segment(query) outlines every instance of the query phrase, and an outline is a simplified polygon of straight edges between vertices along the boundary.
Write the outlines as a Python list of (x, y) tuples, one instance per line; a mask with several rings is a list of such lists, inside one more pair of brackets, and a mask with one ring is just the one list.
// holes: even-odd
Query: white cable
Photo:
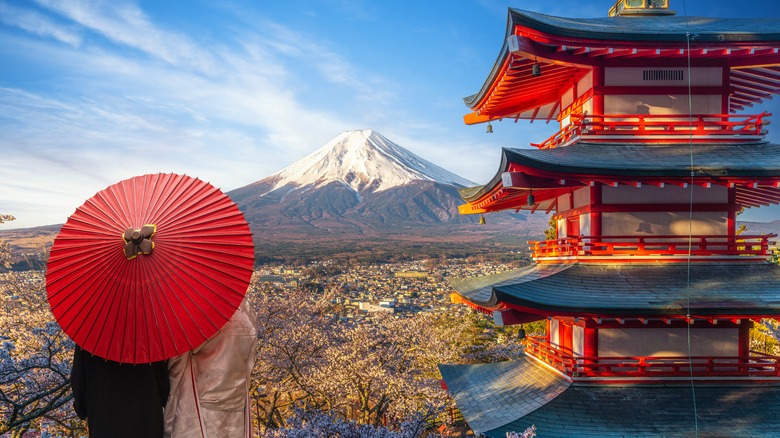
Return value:
[(687, 10), (684, 0), (683, 1), (683, 9), (686, 25), (686, 44), (688, 88), (689, 124), (689, 154), (690, 176), (689, 191), (690, 195), (689, 200), (689, 238), (687, 260), (686, 300), (687, 342), (688, 352), (689, 368), (693, 406), (695, 432), (695, 436), (698, 437), (698, 417), (696, 400), (695, 383), (693, 374), (691, 336), (691, 327), (692, 323), (690, 311), (691, 266), (692, 246), (693, 203), (694, 191), (694, 179), (693, 138), (693, 124), (692, 119), (693, 115), (691, 67), (690, 42), (691, 36), (688, 21)]

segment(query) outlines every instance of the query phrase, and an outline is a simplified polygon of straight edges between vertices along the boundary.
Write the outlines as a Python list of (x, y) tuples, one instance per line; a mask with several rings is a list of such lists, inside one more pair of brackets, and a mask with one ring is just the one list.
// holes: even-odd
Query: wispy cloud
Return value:
[(0, 1), (0, 21), (11, 26), (17, 27), (31, 33), (47, 37), (52, 37), (61, 42), (74, 46), (80, 45), (81, 41), (81, 34), (71, 26), (64, 26), (56, 23), (43, 15), (32, 10), (19, 8), (15, 7)]
[(214, 70), (214, 60), (187, 36), (155, 26), (136, 4), (120, 1), (72, 1), (64, 2), (53, 0), (35, 0), (39, 5), (59, 14), (115, 43), (136, 49), (146, 54), (175, 66), (193, 68), (206, 74)]
[[(218, 44), (200, 44), (198, 36), (179, 33), (155, 23), (134, 3), (35, 0), (51, 19), (32, 9), (13, 8), (14, 22), (7, 24), (39, 36), (48, 36), (59, 42), (70, 42), (70, 49), (20, 34), (0, 36), (14, 42), (15, 52), (6, 46), (5, 52), (52, 74), (42, 90), (39, 84), (0, 88), (0, 146), (8, 156), (0, 166), (0, 173), (23, 183), (0, 194), (1, 205), (17, 205), (16, 200), (66, 184), (72, 188), (57, 200), (63, 206), (47, 205), (33, 214), (40, 216), (51, 210), (80, 205), (83, 198), (120, 179), (143, 173), (172, 171), (200, 176), (227, 190), (267, 176), (303, 156), (344, 129), (355, 129), (354, 120), (367, 118), (368, 106), (380, 106), (371, 96), (387, 103), (392, 100), (390, 80), (361, 71), (332, 49), (309, 36), (266, 20), (262, 26), (236, 28)], [(343, 98), (323, 106), (309, 95), (325, 82), (333, 94), (343, 89)], [(24, 226), (24, 212), (14, 212), (19, 218), (15, 226)], [(54, 19), (68, 23), (55, 28)]]

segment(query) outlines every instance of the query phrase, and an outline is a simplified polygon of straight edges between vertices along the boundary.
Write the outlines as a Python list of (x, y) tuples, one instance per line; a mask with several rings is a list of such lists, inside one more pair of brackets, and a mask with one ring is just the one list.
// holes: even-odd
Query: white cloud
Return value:
[[(38, 3), (115, 43), (144, 52), (150, 57), (139, 57), (119, 46), (91, 41), (67, 50), (15, 34), (17, 51), (5, 51), (55, 72), (48, 91), (7, 87), (0, 90), (0, 146), (7, 157), (0, 165), (0, 173), (19, 183), (0, 193), (0, 205), (16, 207), (14, 227), (30, 226), (29, 213), (37, 223), (61, 221), (88, 197), (113, 182), (139, 174), (170, 171), (202, 177), (227, 190), (253, 182), (278, 170), (306, 154), (345, 129), (352, 129), (349, 117), (327, 107), (316, 109), (301, 92), (306, 90), (306, 82), (330, 83), (348, 90), (344, 95), (381, 93), (362, 80), (351, 64), (323, 45), (307, 46), (308, 38), (279, 26), (272, 27), (273, 37), (244, 29), (234, 45), (200, 46), (186, 36), (158, 28), (135, 5), (75, 2), (57, 3), (42, 0)], [(69, 189), (54, 196), (56, 201), (44, 202), (55, 186)]]
[[(199, 40), (199, 35), (179, 33), (155, 22), (133, 3), (37, 0), (46, 12), (66, 21), (72, 34), (81, 36), (80, 43), (68, 46), (20, 33), (0, 33), (0, 53), (46, 74), (42, 87), (22, 81), (0, 91), (0, 147), (7, 159), (0, 162), (0, 173), (17, 183), (0, 192), (0, 204), (17, 216), (14, 227), (61, 222), (88, 197), (114, 182), (144, 173), (175, 172), (200, 177), (227, 191), (270, 175), (311, 152), (344, 130), (373, 128), (425, 158), (477, 182), (491, 176), (499, 153), (487, 145), (477, 145), (457, 133), (417, 117), (396, 93), (401, 85), (364, 65), (359, 65), (346, 58), (336, 45), (244, 11), (235, 11), (240, 22), (227, 28), (218, 44)], [(40, 35), (35, 31), (13, 24), (27, 32)], [(479, 164), (485, 154), (488, 168)], [(462, 130), (459, 119), (452, 122)]]
[(82, 26), (116, 43), (139, 50), (153, 57), (175, 66), (188, 67), (207, 74), (214, 71), (215, 65), (213, 58), (185, 35), (162, 29), (154, 25), (137, 5), (119, 0), (115, 1), (83, 1), (73, 0), (65, 2), (53, 0), (36, 0), (38, 4), (69, 19)]
[(0, 5), (0, 21), (7, 24), (41, 36), (47, 36), (52, 37), (61, 42), (74, 46), (79, 46), (81, 43), (81, 36), (78, 31), (68, 26), (59, 25), (48, 18), (32, 10), (17, 8), (3, 2)]

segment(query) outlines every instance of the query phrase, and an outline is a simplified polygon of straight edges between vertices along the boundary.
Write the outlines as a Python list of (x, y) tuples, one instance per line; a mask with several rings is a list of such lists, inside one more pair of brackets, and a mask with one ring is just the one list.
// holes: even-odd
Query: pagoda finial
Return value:
[(647, 16), (670, 15), (676, 15), (675, 11), (669, 10), (669, 0), (618, 0), (615, 4), (609, 11), (609, 17), (620, 16)]

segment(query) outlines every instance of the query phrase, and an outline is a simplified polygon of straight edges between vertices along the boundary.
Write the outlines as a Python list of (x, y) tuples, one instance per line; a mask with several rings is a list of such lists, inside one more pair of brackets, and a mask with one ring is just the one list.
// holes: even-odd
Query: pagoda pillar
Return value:
[(739, 325), (738, 344), (738, 354), (740, 358), (746, 358), (749, 356), (750, 348), (750, 330), (753, 326), (753, 322), (748, 319), (742, 319)]
[(598, 329), (591, 327), (584, 327), (583, 352), (583, 356), (588, 357), (594, 357), (598, 356)]
[(604, 67), (594, 67), (592, 71), (593, 85), (593, 89), (594, 91), (592, 99), (592, 103), (593, 113), (596, 115), (604, 115), (604, 95), (600, 92), (596, 92), (596, 90), (603, 90), (604, 84)]
[(572, 354), (573, 350), (573, 331), (571, 325), (562, 321), (558, 324), (560, 324), (560, 334), (561, 338), (560, 340), (560, 344), (563, 348), (564, 352), (568, 354)]
[(588, 367), (587, 365), (597, 364), (598, 360), (592, 358), (598, 357), (598, 329), (593, 327), (589, 327), (586, 325), (583, 336), (583, 356), (586, 358), (583, 362), (586, 371), (593, 371), (594, 367)]
[(548, 345), (551, 344), (552, 340), (551, 333), (552, 328), (551, 325), (551, 319), (548, 317), (546, 321), (546, 325), (545, 336), (546, 342)]
[(602, 205), (602, 186), (600, 183), (596, 183), (590, 187), (591, 210), (590, 217), (590, 236), (602, 236), (602, 214), (599, 207)]
[(728, 195), (728, 207), (729, 209), (727, 213), (727, 234), (730, 236), (735, 236), (737, 227), (736, 224), (737, 220), (736, 191), (736, 187), (729, 187), (727, 197)]
[[(721, 114), (730, 114), (730, 93), (722, 93)], [(731, 85), (730, 80), (731, 82), (730, 68), (724, 67), (722, 72), (722, 76), (721, 83), (723, 87), (728, 87)]]

